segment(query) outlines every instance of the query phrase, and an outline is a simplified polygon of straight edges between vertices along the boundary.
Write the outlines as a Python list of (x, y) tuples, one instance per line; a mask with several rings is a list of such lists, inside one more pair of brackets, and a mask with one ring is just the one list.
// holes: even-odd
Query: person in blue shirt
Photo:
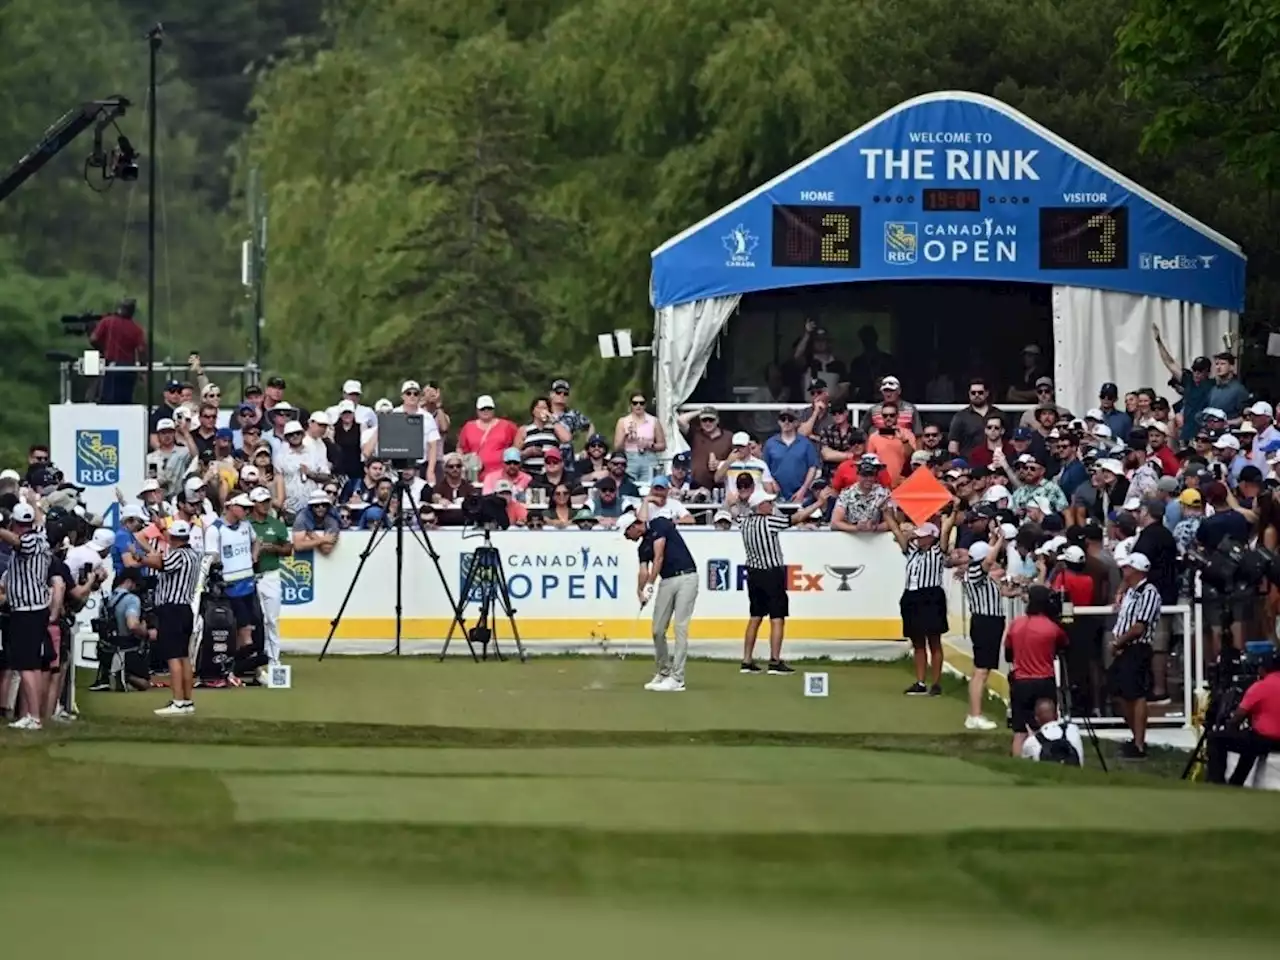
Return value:
[[(663, 517), (655, 518), (647, 523), (635, 513), (627, 512), (619, 518), (617, 526), (628, 540), (638, 543), (639, 570), (637, 594), (642, 609), (653, 600), (652, 632), (657, 672), (644, 689), (656, 692), (684, 692), (689, 628), (698, 592), (697, 566), (685, 542), (672, 521)], [(675, 637), (674, 652), (670, 652), (666, 640), (666, 630), (673, 620)]]
[(1153, 323), (1153, 331), (1158, 351), (1162, 362), (1171, 375), (1170, 383), (1181, 395), (1181, 411), (1183, 418), (1179, 438), (1184, 444), (1190, 442), (1195, 434), (1200, 413), (1210, 405), (1209, 398), (1213, 385), (1210, 376), (1212, 364), (1208, 357), (1201, 356), (1194, 359), (1189, 369), (1183, 367), (1173, 356), (1164, 342), (1158, 326)]
[(1058, 431), (1059, 437), (1053, 443), (1052, 453), (1061, 462), (1061, 469), (1056, 479), (1059, 486), (1070, 502), (1076, 490), (1089, 479), (1088, 471), (1079, 455), (1079, 439), (1074, 433)]
[(1114, 382), (1107, 382), (1102, 384), (1099, 391), (1099, 406), (1103, 416), (1102, 422), (1112, 431), (1113, 437), (1122, 439), (1127, 437), (1132, 430), (1133, 426), (1132, 418), (1125, 410), (1117, 408), (1115, 404), (1119, 396), (1118, 387)]
[(779, 432), (765, 442), (762, 453), (764, 461), (778, 486), (781, 498), (797, 503), (803, 503), (808, 497), (811, 486), (821, 466), (821, 462), (816, 444), (798, 434), (798, 419), (795, 413), (789, 410), (783, 410), (778, 417)]
[(147, 522), (147, 517), (142, 507), (135, 505), (127, 505), (121, 511), (121, 526), (116, 532), (111, 552), (114, 573), (118, 576), (124, 569), (142, 569), (142, 560), (149, 552), (136, 535), (141, 531)]

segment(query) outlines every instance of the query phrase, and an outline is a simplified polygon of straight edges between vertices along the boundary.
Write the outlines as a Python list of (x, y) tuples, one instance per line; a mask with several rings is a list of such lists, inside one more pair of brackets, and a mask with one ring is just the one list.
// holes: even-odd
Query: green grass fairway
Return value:
[[(953, 700), (902, 697), (905, 680), (900, 669), (887, 665), (824, 664), (815, 668), (831, 673), (831, 697), (804, 698), (801, 677), (741, 676), (733, 662), (694, 662), (688, 669), (689, 690), (683, 694), (657, 694), (641, 689), (654, 673), (652, 661), (639, 658), (535, 658), (524, 664), (515, 661), (474, 664), (468, 659), (335, 657), (323, 661), (293, 658), (293, 689), (196, 691), (199, 716), (213, 718), (451, 726), (504, 729), (599, 730), (738, 730), (860, 732), (954, 733), (963, 723), (964, 709)], [(82, 697), (95, 715), (144, 716), (167, 700), (163, 691), (140, 695)]]
[[(83, 695), (80, 722), (30, 735), (0, 730), (0, 911), (10, 946), (43, 948), (58, 957), (247, 956), (339, 958), (425, 953), (453, 957), (774, 957), (786, 950), (814, 956), (1047, 958), (1214, 955), (1220, 930), (1232, 931), (1232, 956), (1274, 955), (1274, 885), (1256, 879), (1280, 875), (1280, 796), (1184, 784), (1168, 774), (1181, 765), (1177, 756), (1104, 773), (1025, 763), (1008, 758), (1008, 734), (965, 734), (959, 684), (937, 699), (902, 697), (908, 674), (902, 665), (829, 665), (831, 697), (804, 698), (801, 678), (741, 677), (732, 663), (693, 663), (687, 694), (643, 692), (652, 665), (644, 660), (553, 658), (520, 663), (336, 658), (295, 661), (295, 689), (197, 692), (198, 716), (163, 722), (150, 714), (166, 694)], [(26, 938), (32, 917), (60, 919), (33, 940)]]

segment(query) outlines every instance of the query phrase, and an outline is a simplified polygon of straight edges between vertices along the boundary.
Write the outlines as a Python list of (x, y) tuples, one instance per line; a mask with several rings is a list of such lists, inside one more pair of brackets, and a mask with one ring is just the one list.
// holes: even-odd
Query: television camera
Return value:
[(1186, 554), (1187, 567), (1192, 571), (1200, 574), (1205, 599), (1220, 599), (1227, 596), (1250, 596), (1255, 594), (1264, 580), (1280, 586), (1280, 556), (1262, 546), (1251, 548), (1226, 537), (1213, 552), (1197, 548)]

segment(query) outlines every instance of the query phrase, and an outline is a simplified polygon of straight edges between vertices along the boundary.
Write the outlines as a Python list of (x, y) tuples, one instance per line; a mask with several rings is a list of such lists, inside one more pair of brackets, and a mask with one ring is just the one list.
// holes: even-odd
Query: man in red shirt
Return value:
[[(95, 325), (89, 337), (90, 344), (101, 353), (108, 367), (140, 365), (144, 363), (147, 345), (145, 333), (135, 319), (136, 301), (132, 298), (125, 298), (118, 306), (116, 312), (105, 316)], [(135, 373), (108, 369), (103, 376), (100, 403), (126, 405), (131, 403), (136, 377)]]
[(1051, 591), (1043, 585), (1032, 585), (1028, 591), (1026, 613), (1010, 623), (1005, 642), (1006, 659), (1011, 663), (1010, 684), (1011, 725), (1013, 731), (1012, 756), (1021, 757), (1023, 743), (1028, 735), (1028, 729), (1035, 721), (1035, 704), (1040, 698), (1059, 699), (1054, 667), (1058, 651), (1067, 647), (1068, 637), (1061, 627), (1050, 618)]
[[(1247, 689), (1238, 709), (1234, 711), (1224, 730), (1211, 733), (1209, 741), (1207, 779), (1214, 783), (1224, 784), (1228, 752), (1239, 753), (1239, 760), (1228, 784), (1234, 786), (1244, 786), (1258, 758), (1268, 754), (1280, 754), (1280, 667), (1275, 654), (1270, 654), (1262, 662), (1260, 679)], [(1239, 726), (1248, 717), (1252, 728), (1248, 731), (1240, 731)]]

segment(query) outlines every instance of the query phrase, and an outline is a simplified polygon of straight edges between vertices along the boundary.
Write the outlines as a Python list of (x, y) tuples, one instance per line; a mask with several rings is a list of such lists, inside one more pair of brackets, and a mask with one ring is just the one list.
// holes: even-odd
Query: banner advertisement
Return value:
[(89, 511), (104, 517), (105, 525), (115, 528), (118, 524), (118, 506), (115, 495), (116, 486), (123, 491), (127, 500), (136, 501), (143, 482), (147, 447), (145, 407), (86, 404), (58, 404), (49, 407), (51, 461), (63, 472), (66, 479), (85, 489), (82, 498)]
[[(521, 637), (525, 641), (637, 640), (650, 637), (650, 611), (639, 612), (636, 545), (613, 531), (508, 531), (493, 533), (493, 543), (501, 555)], [(795, 531), (782, 534), (791, 604), (788, 638), (800, 641), (891, 640), (900, 638), (899, 599), (903, 583), (903, 556), (889, 535), (855, 535), (825, 531)], [(325, 638), (349, 588), (370, 534), (346, 531), (332, 554), (303, 553), (283, 561), (282, 640), (288, 649), (310, 649)], [(690, 639), (740, 641), (747, 616), (746, 573), (741, 536), (734, 531), (680, 530), (697, 562), (701, 582)], [(393, 640), (396, 564), (394, 536), (388, 536), (367, 560), (335, 634), (334, 649), (339, 651), (343, 641)], [(451, 626), (450, 601), (430, 558), (412, 536), (405, 537), (403, 592), (404, 640), (443, 641)], [(450, 529), (430, 533), (449, 590), (457, 600), (474, 550), (483, 539)], [(474, 587), (466, 608), (466, 625), (475, 625), (481, 595)], [(499, 612), (498, 636), (509, 639), (510, 629)]]

